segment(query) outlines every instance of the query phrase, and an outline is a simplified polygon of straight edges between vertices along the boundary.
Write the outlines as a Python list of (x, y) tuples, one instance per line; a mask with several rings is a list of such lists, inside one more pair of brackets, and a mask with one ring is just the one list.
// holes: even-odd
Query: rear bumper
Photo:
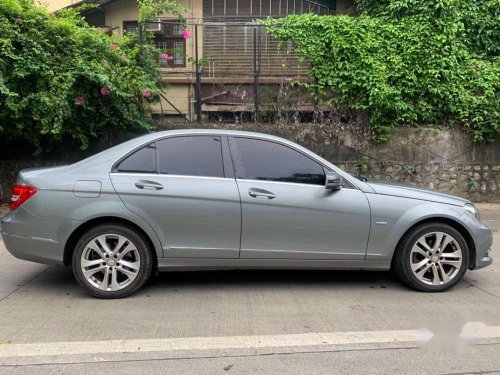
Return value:
[(79, 222), (71, 220), (42, 217), (37, 216), (26, 210), (21, 207), (16, 210), (9, 213), (0, 220), (0, 230), (5, 246), (10, 253), (17, 258), (29, 261), (46, 264), (64, 264), (64, 247), (69, 235)]
[(2, 233), (2, 238), (7, 249), (14, 257), (24, 260), (46, 264), (63, 264), (63, 252), (55, 241), (49, 239), (26, 237)]

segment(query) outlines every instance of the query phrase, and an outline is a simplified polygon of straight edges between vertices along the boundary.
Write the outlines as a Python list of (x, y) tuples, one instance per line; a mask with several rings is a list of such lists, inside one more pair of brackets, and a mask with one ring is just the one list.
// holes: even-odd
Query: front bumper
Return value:
[(474, 264), (471, 264), (470, 269), (480, 269), (488, 266), (492, 264), (493, 260), (491, 256), (491, 250), (493, 242), (493, 234), (490, 229), (483, 225), (484, 227), (476, 228), (472, 234), (474, 238), (476, 255)]
[(490, 256), (487, 256), (480, 259), (476, 259), (476, 264), (474, 268), (473, 269), (475, 270), (483, 268), (488, 266), (492, 264), (493, 260)]

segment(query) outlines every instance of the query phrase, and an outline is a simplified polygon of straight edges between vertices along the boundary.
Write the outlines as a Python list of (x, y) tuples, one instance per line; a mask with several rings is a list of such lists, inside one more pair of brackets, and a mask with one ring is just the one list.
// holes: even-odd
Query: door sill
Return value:
[(297, 269), (352, 270), (390, 270), (390, 260), (326, 260), (282, 259), (248, 259), (196, 258), (158, 258), (158, 267), (159, 271), (184, 271), (207, 270), (253, 269)]

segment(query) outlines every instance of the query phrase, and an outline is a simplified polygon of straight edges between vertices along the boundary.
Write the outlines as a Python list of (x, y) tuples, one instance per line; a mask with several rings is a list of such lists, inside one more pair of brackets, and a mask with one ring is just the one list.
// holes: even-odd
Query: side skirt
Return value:
[(384, 260), (309, 260), (287, 259), (253, 259), (191, 258), (158, 258), (158, 267), (159, 271), (185, 271), (208, 270), (254, 269), (291, 269), (346, 270), (362, 270), (385, 271), (390, 269), (390, 261)]

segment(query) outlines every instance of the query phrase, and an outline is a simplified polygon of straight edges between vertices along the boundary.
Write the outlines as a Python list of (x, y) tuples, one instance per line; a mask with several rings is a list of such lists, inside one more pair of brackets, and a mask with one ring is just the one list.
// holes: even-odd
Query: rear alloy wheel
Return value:
[(152, 267), (152, 258), (147, 244), (137, 232), (129, 228), (117, 225), (101, 225), (87, 232), (79, 241), (73, 255), (73, 269), (75, 276), (79, 282), (88, 292), (97, 297), (104, 298), (118, 298), (127, 296), (141, 287), (149, 277)]
[(466, 242), (461, 234), (453, 228), (445, 224), (429, 223), (416, 228), (403, 238), (400, 248), (395, 256), (394, 267), (399, 277), (407, 284), (417, 290), (430, 292), (447, 290), (458, 282), (466, 272), (469, 261), (469, 250)]

